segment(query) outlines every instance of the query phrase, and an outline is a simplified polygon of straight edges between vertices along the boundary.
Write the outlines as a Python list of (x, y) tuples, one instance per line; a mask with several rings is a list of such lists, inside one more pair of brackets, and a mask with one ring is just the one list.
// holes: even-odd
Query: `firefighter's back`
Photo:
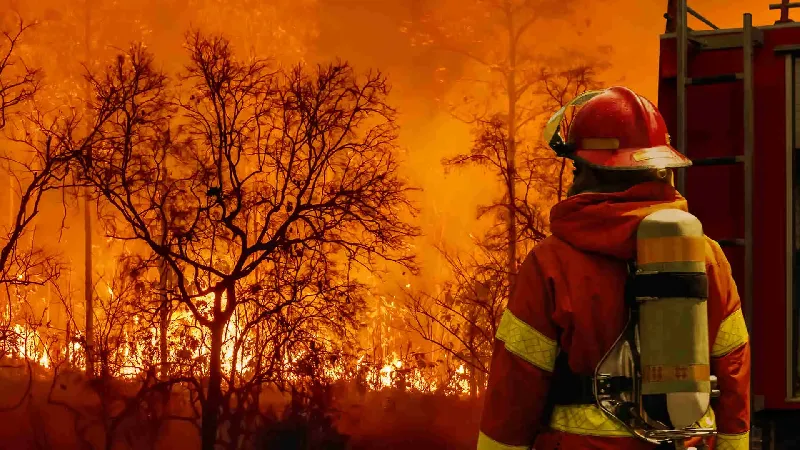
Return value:
[[(612, 347), (624, 329), (628, 319), (628, 312), (625, 301), (625, 285), (628, 278), (628, 261), (599, 253), (588, 252), (574, 247), (555, 236), (549, 236), (529, 256), (536, 260), (551, 288), (552, 320), (558, 330), (557, 344), (561, 353), (567, 356), (570, 371), (578, 376), (591, 377), (601, 360)], [(545, 412), (551, 417), (544, 417), (542, 431), (538, 435), (535, 448), (539, 450), (580, 448), (615, 449), (652, 449), (657, 447), (636, 438), (613, 418), (602, 412), (596, 405), (583, 403), (571, 405), (549, 405)], [(727, 264), (717, 243), (706, 237), (706, 264), (711, 294), (708, 305), (709, 315), (709, 337), (717, 335), (725, 310), (722, 296), (717, 293), (727, 289), (731, 281), (720, 278), (720, 264)], [(699, 425), (715, 426), (713, 407)]]
[[(666, 214), (691, 219), (686, 201), (674, 187), (672, 168), (686, 167), (692, 163), (672, 147), (664, 120), (652, 103), (623, 86), (581, 94), (553, 115), (545, 127), (542, 137), (558, 155), (575, 161), (575, 177), (567, 198), (552, 208), (550, 218), (551, 235), (530, 253), (520, 268), (512, 294), (497, 330), (478, 444), (479, 450), (528, 450), (535, 444), (537, 450), (570, 449), (651, 449), (656, 447), (642, 437), (650, 436), (629, 418), (642, 419), (636, 410), (624, 410), (630, 403), (644, 407), (644, 396), (631, 387), (642, 381), (638, 373), (624, 373), (598, 381), (594, 376), (599, 363), (609, 361), (606, 353), (624, 339), (629, 348), (618, 356), (628, 364), (641, 364), (632, 347), (639, 347), (631, 327), (627, 326), (628, 312), (640, 310), (630, 293), (625, 293), (630, 263), (636, 261), (638, 228), (652, 213), (661, 216), (663, 210), (678, 210)], [(702, 304), (705, 295), (706, 315), (692, 316), (693, 350), (707, 344), (696, 364), (683, 360), (675, 367), (672, 389), (655, 393), (666, 397), (666, 410), (672, 393), (708, 396), (709, 392), (696, 392), (701, 384), (716, 376), (721, 394), (696, 425), (675, 430), (682, 436), (698, 436), (717, 426), (719, 448), (738, 450), (748, 449), (750, 354), (741, 306), (728, 262), (717, 243), (702, 237), (702, 229), (692, 226), (691, 236), (672, 236), (655, 244), (676, 262), (690, 262), (694, 272), (692, 288), (677, 296)], [(594, 393), (600, 385), (629, 396), (613, 411), (599, 408)], [(567, 139), (558, 133), (567, 107), (582, 105), (571, 122)], [(695, 408), (692, 414), (679, 414), (685, 423), (702, 414), (702, 408)], [(658, 334), (648, 330), (649, 342), (658, 342)], [(678, 279), (681, 271), (670, 269), (669, 279)], [(669, 249), (672, 238), (682, 244)], [(706, 327), (697, 326), (707, 317)], [(670, 295), (654, 295), (668, 300)]]

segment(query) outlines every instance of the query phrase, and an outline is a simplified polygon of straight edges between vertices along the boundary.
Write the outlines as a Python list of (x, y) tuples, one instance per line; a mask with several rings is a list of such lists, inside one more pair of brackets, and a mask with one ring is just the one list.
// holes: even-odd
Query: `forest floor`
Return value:
[[(121, 424), (115, 432), (114, 444), (107, 447), (99, 420), (98, 397), (80, 376), (61, 377), (55, 382), (45, 374), (37, 374), (26, 396), (27, 376), (9, 376), (0, 374), (0, 450), (141, 450), (192, 449), (199, 448), (199, 436), (194, 425), (184, 421), (170, 421), (155, 428), (159, 430), (155, 438), (143, 439), (148, 424), (136, 423)], [(442, 450), (474, 449), (476, 444), (481, 401), (434, 395), (412, 394), (390, 389), (358, 393), (348, 386), (339, 386), (331, 405), (334, 433), (340, 436), (340, 444), (321, 443), (298, 445), (296, 428), (290, 433), (293, 437), (280, 439), (245, 447), (240, 450), (400, 450)], [(279, 414), (285, 405), (276, 392), (265, 401)], [(148, 420), (146, 413), (141, 421)]]

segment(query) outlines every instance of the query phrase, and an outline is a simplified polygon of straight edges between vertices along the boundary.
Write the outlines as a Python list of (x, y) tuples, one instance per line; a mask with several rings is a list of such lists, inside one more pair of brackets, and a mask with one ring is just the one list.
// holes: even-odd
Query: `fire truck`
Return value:
[[(800, 23), (789, 19), (790, 9), (800, 5), (786, 0), (768, 7), (780, 11), (780, 19), (770, 26), (753, 26), (751, 13), (744, 14), (741, 28), (721, 29), (687, 5), (686, 0), (669, 0), (667, 6), (667, 27), (660, 40), (658, 103), (676, 147), (693, 161), (693, 166), (678, 173), (677, 186), (688, 200), (691, 212), (703, 222), (705, 233), (720, 243), (729, 259), (742, 301), (743, 310), (750, 334), (752, 354), (752, 413), (751, 449), (800, 449), (800, 213), (800, 158), (795, 156), (800, 147)], [(695, 31), (687, 25), (690, 15), (705, 25)]]

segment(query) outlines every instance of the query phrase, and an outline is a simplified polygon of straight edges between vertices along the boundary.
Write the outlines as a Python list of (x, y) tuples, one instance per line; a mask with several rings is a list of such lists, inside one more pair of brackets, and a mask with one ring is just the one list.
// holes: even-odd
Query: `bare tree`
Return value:
[[(528, 141), (520, 155), (520, 163), (513, 182), (506, 157), (508, 141), (506, 128), (503, 120), (496, 115), (485, 119), (476, 119), (476, 137), (470, 152), (443, 161), (447, 166), (456, 167), (469, 164), (476, 164), (489, 168), (504, 183), (512, 183), (517, 186), (515, 204), (517, 245), (525, 251), (549, 234), (547, 214), (550, 206), (564, 198), (569, 182), (568, 159), (556, 156), (540, 139)], [(578, 95), (589, 90), (602, 88), (596, 74), (607, 68), (606, 64), (576, 52), (564, 50), (562, 55), (540, 70), (535, 90), (538, 94), (538, 117), (546, 119)], [(487, 236), (487, 241), (496, 247), (506, 247), (508, 240), (502, 220), (498, 220)], [(498, 219), (502, 219), (509, 201), (506, 196), (497, 201), (478, 208), (479, 217), (493, 213)], [(572, 109), (567, 112), (561, 125), (562, 132), (566, 138), (576, 111)]]
[(222, 418), (227, 424), (228, 445), (230, 449), (240, 448), (253, 439), (264, 417), (259, 414), (259, 396), (264, 385), (272, 385), (282, 392), (291, 394), (295, 400), (306, 399), (303, 403), (315, 405), (320, 409), (330, 408), (330, 404), (316, 405), (319, 393), (326, 390), (338, 377), (348, 378), (345, 372), (352, 366), (357, 356), (351, 349), (357, 348), (357, 331), (360, 325), (359, 320), (365, 307), (363, 286), (349, 276), (347, 264), (338, 264), (328, 258), (323, 246), (317, 250), (305, 250), (303, 255), (281, 254), (268, 270), (260, 271), (260, 276), (253, 278), (248, 291), (238, 296), (243, 300), (234, 316), (226, 336), (226, 344), (230, 361), (224, 377), (227, 388), (224, 397)]
[[(474, 92), (476, 83), (490, 95), (482, 101), (483, 112), (472, 113), (469, 120), (477, 125), (477, 135), (489, 133), (504, 140), (503, 145), (494, 145), (497, 174), (503, 186), (502, 212), (505, 220), (506, 266), (509, 280), (513, 280), (517, 265), (518, 238), (517, 215), (517, 154), (521, 138), (528, 134), (526, 128), (535, 121), (540, 112), (535, 101), (541, 58), (536, 52), (537, 36), (537, 22), (570, 14), (575, 4), (550, 0), (481, 0), (467, 3), (448, 0), (431, 0), (419, 21), (411, 25), (417, 32), (415, 37), (427, 45), (432, 45), (465, 57), (465, 61), (478, 66), (483, 76), (466, 76), (470, 91)], [(474, 103), (474, 95), (470, 93), (464, 96), (462, 103)]]
[(478, 242), (479, 252), (468, 257), (459, 256), (442, 248), (440, 252), (446, 259), (453, 274), (453, 280), (445, 285), (440, 294), (434, 295), (421, 292), (409, 293), (409, 314), (407, 320), (408, 326), (429, 342), (458, 360), (467, 368), (471, 396), (477, 397), (485, 383), (488, 372), (494, 337), (505, 303), (508, 279), (505, 275), (502, 264), (504, 252), (500, 251), (484, 242)]
[[(470, 153), (457, 156), (444, 161), (445, 166), (456, 167), (472, 164), (486, 167), (493, 171), (501, 181), (510, 183), (523, 188), (515, 191), (514, 205), (515, 247), (525, 249), (547, 236), (547, 230), (543, 219), (545, 211), (541, 206), (541, 200), (533, 197), (541, 186), (534, 182), (540, 180), (534, 177), (530, 170), (539, 170), (538, 166), (523, 166), (524, 171), (514, 171), (513, 177), (506, 158), (508, 141), (506, 127), (504, 121), (495, 115), (487, 119), (476, 120), (476, 135)], [(489, 205), (478, 205), (478, 217), (493, 215), (496, 219), (487, 234), (484, 244), (497, 250), (507, 251), (509, 244), (507, 222), (508, 205), (511, 203), (506, 194)]]
[(58, 295), (62, 264), (53, 248), (47, 248), (35, 242), (37, 220), (46, 196), (76, 185), (73, 168), (77, 153), (83, 149), (98, 125), (109, 116), (109, 105), (105, 105), (96, 116), (99, 122), (91, 123), (87, 133), (80, 133), (79, 128), (82, 118), (67, 108), (47, 108), (47, 112), (40, 110), (41, 74), (38, 70), (29, 66), (21, 55), (21, 44), (23, 37), (27, 39), (31, 26), (19, 19), (12, 30), (2, 32), (2, 46), (0, 52), (0, 128), (6, 132), (6, 144), (0, 154), (0, 165), (6, 174), (9, 208), (9, 220), (0, 237), (0, 286), (5, 292), (8, 304), (3, 307), (2, 327), (8, 331), (3, 337), (11, 347), (16, 347), (19, 340), (39, 340), (32, 348), (25, 347), (24, 357), (42, 363), (52, 364), (60, 359), (59, 348), (51, 341), (57, 337), (46, 315), (51, 305), (31, 305), (26, 296), (36, 289), (45, 289)]
[[(41, 254), (33, 250), (23, 251), (18, 245), (38, 213), (41, 199), (45, 192), (53, 187), (53, 182), (57, 184), (63, 172), (59, 170), (63, 164), (63, 158), (53, 157), (46, 151), (50, 149), (45, 146), (45, 152), (37, 152), (30, 158), (20, 158), (12, 152), (5, 151), (0, 157), (8, 174), (9, 202), (15, 189), (19, 192), (19, 205), (16, 212), (10, 216), (8, 226), (0, 243), (0, 284), (4, 285), (26, 283), (30, 281), (30, 270), (39, 265)], [(0, 57), (0, 129), (5, 129), (11, 119), (19, 117), (21, 105), (32, 99), (39, 87), (39, 74), (36, 69), (28, 67), (23, 59), (18, 55), (20, 42), (23, 35), (32, 26), (19, 19), (15, 31), (2, 31), (3, 39)], [(14, 210), (9, 204), (9, 211)]]
[[(190, 33), (187, 43), (190, 61), (171, 100), (165, 77), (152, 68), (152, 56), (137, 47), (92, 80), (98, 99), (119, 98), (124, 106), (94, 143), (94, 162), (83, 169), (105, 202), (122, 217), (122, 224), (106, 224), (113, 238), (143, 242), (174, 274), (175, 299), (188, 310), (200, 330), (208, 335), (207, 388), (201, 396), (203, 450), (212, 450), (217, 442), (225, 376), (222, 358), (226, 330), (240, 305), (251, 300), (250, 278), (260, 267), (269, 270), (288, 254), (308, 258), (315, 254), (333, 262), (340, 258), (367, 266), (378, 258), (409, 266), (413, 259), (405, 250), (405, 241), (418, 231), (400, 218), (413, 209), (406, 198), (409, 189), (397, 173), (394, 112), (384, 101), (389, 87), (379, 72), (359, 77), (343, 62), (317, 68), (314, 72), (300, 66), (287, 71), (272, 69), (267, 61), (254, 58), (243, 61), (235, 58), (226, 39)], [(310, 291), (321, 297), (324, 288), (319, 286)], [(276, 305), (277, 313), (288, 307), (286, 303)]]

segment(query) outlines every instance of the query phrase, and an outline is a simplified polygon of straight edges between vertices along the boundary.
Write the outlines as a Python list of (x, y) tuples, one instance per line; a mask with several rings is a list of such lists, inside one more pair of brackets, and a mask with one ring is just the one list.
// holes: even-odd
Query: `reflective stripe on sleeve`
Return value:
[(497, 332), (496, 337), (504, 343), (507, 350), (513, 354), (547, 372), (553, 372), (558, 346), (555, 340), (549, 338), (531, 326), (519, 319), (506, 309), (501, 319)]
[(747, 342), (749, 338), (748, 333), (741, 308), (739, 308), (723, 320), (719, 330), (711, 352), (711, 357), (720, 357), (729, 353)]
[(750, 448), (749, 431), (744, 433), (731, 435), (732, 434), (726, 434), (718, 433), (716, 439), (716, 450), (747, 450)]
[(630, 437), (632, 435), (624, 426), (601, 410), (595, 405), (555, 405), (551, 419), (550, 426), (552, 429), (572, 434), (607, 437)]
[(532, 446), (528, 446), (510, 445), (501, 443), (494, 440), (486, 435), (480, 431), (477, 446), (477, 450), (530, 450)]

